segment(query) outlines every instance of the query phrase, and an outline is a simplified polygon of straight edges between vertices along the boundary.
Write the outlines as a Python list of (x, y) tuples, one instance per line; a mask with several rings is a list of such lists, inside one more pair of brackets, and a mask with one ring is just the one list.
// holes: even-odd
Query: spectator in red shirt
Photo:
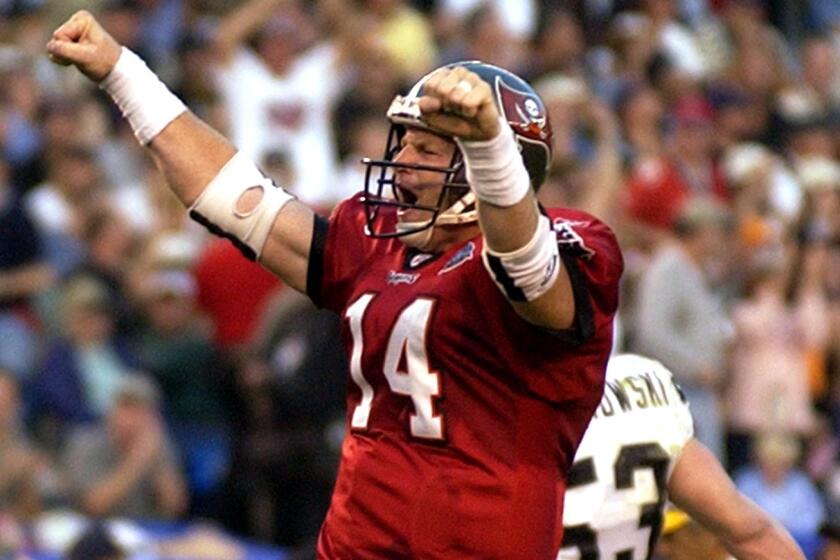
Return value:
[(209, 317), (215, 329), (215, 344), (223, 350), (231, 350), (249, 341), (259, 323), (262, 312), (271, 296), (279, 290), (281, 285), (277, 278), (257, 264), (247, 260), (231, 243), (224, 239), (217, 239), (210, 242), (205, 248), (196, 265), (194, 272), (198, 287), (198, 305)]
[(627, 210), (630, 217), (652, 228), (664, 230), (672, 226), (686, 199), (694, 195), (713, 195), (724, 200), (728, 199), (727, 187), (722, 173), (714, 157), (713, 108), (703, 97), (685, 97), (677, 103), (672, 112), (670, 140), (665, 143), (672, 148), (669, 156), (639, 162), (633, 171), (627, 187)]

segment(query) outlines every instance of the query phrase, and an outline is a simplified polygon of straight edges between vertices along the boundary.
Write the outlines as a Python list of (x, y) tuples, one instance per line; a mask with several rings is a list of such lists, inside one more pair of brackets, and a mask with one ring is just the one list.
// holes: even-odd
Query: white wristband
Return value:
[(105, 79), (98, 86), (108, 93), (126, 118), (139, 142), (143, 145), (148, 144), (155, 137), (170, 123), (187, 109), (181, 100), (171, 92), (163, 82), (148, 67), (142, 59), (126, 47), (122, 47), (121, 54), (115, 66)]
[(511, 301), (528, 302), (535, 300), (550, 289), (556, 281), (562, 266), (556, 234), (548, 217), (540, 214), (536, 229), (530, 241), (518, 250), (506, 253), (495, 252), (485, 244), (482, 253), (483, 262), (497, 285)]
[(522, 200), (531, 188), (530, 179), (511, 128), (504, 119), (500, 118), (500, 133), (492, 139), (484, 141), (466, 141), (455, 139), (463, 155), (466, 168), (467, 179), (472, 189), (480, 200), (499, 206), (506, 207), (512, 206)]

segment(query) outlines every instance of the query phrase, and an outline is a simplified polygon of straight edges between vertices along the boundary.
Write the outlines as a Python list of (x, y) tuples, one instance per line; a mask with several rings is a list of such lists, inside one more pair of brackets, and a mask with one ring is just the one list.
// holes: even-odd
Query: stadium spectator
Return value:
[(0, 150), (2, 157), (9, 166), (9, 178), (17, 190), (18, 195), (27, 190), (43, 178), (40, 163), (43, 147), (42, 139), (43, 129), (39, 120), (40, 115), (41, 91), (33, 75), (32, 68), (27, 65), (25, 54), (17, 47), (7, 46), (0, 60), (0, 78), (7, 86), (0, 102), (2, 110), (2, 125), (0, 125)]
[(731, 357), (731, 371), (726, 392), (728, 426), (736, 436), (728, 454), (731, 468), (737, 469), (750, 459), (750, 443), (757, 434), (784, 429), (803, 437), (810, 434), (814, 427), (814, 414), (810, 388), (809, 356), (825, 347), (829, 329), (826, 301), (818, 279), (808, 281), (802, 273), (798, 290), (791, 290), (792, 275), (803, 270), (792, 261), (807, 257), (787, 251), (775, 262), (764, 262), (747, 281), (747, 291), (744, 298), (734, 306), (732, 312), (735, 334)]
[(61, 288), (58, 315), (61, 335), (48, 348), (42, 369), (34, 380), (34, 396), (37, 416), (44, 435), (57, 450), (62, 440), (54, 440), (64, 435), (67, 429), (81, 423), (94, 422), (102, 418), (111, 407), (124, 378), (133, 375), (137, 360), (126, 342), (115, 336), (114, 317), (110, 314), (112, 307), (106, 286), (92, 276), (80, 275), (68, 280)]
[(160, 414), (160, 399), (157, 388), (150, 380), (138, 374), (121, 382), (112, 406), (103, 425), (80, 428), (70, 436), (64, 456), (63, 470), (69, 481), (69, 492), (74, 505), (82, 511), (94, 517), (124, 516), (149, 520), (178, 518), (187, 510), (188, 496), (172, 444), (166, 434), (164, 424)]
[(644, 11), (651, 23), (652, 33), (656, 38), (661, 51), (681, 72), (693, 79), (699, 79), (705, 76), (707, 72), (706, 64), (696, 37), (691, 29), (679, 20), (679, 3), (675, 0), (643, 0), (641, 4)]
[(723, 421), (718, 392), (726, 376), (726, 355), (731, 336), (731, 325), (720, 294), (712, 289), (717, 278), (709, 275), (720, 275), (721, 262), (726, 262), (726, 237), (733, 219), (727, 209), (715, 200), (698, 198), (687, 202), (676, 223), (674, 240), (661, 243), (639, 281), (637, 306), (636, 343), (639, 350), (660, 361), (672, 371), (691, 403), (698, 440), (708, 447), (716, 457), (723, 460)]
[(393, 68), (398, 69), (400, 77), (410, 81), (415, 80), (433, 68), (437, 55), (430, 24), (426, 19), (405, 0), (362, 0), (360, 3), (363, 9), (376, 23), (379, 40), (390, 59)]
[(600, 93), (617, 106), (618, 98), (630, 88), (638, 89), (646, 84), (647, 70), (656, 53), (657, 44), (651, 21), (645, 14), (634, 11), (625, 11), (617, 14), (610, 23), (605, 39), (605, 43), (609, 57), (609, 70), (606, 74), (597, 76), (603, 81), (599, 84)]
[(629, 84), (621, 93), (616, 103), (617, 107), (617, 113), (621, 121), (624, 143), (623, 157), (630, 168), (640, 167), (649, 161), (655, 161), (665, 153), (664, 137), (661, 130), (665, 111), (663, 100), (658, 91), (643, 82)]
[(156, 380), (162, 392), (162, 410), (182, 460), (192, 500), (191, 511), (198, 515), (210, 515), (229, 465), (231, 444), (227, 403), (223, 396), (222, 369), (208, 329), (196, 314), (195, 302), (197, 291), (195, 280), (188, 271), (175, 269), (161, 269), (150, 272), (142, 281), (141, 303), (146, 327), (137, 330), (134, 343), (140, 367)]
[[(544, 11), (539, 20), (533, 41), (534, 45), (534, 53), (531, 57), (533, 68), (528, 69), (529, 74), (540, 75), (562, 74), (580, 78), (584, 76), (584, 69), (582, 65), (584, 58), (585, 44), (582, 26), (570, 10), (556, 8)], [(508, 57), (513, 57), (518, 51), (510, 47), (516, 46), (508, 40), (500, 44), (500, 48), (506, 48), (509, 52)], [(514, 61), (508, 58), (506, 62), (509, 64)]]
[(284, 290), (267, 309), (260, 332), (259, 354), (245, 361), (237, 371), (237, 388), (240, 394), (240, 412), (244, 415), (242, 433), (238, 435), (237, 462), (230, 478), (233, 496), (248, 512), (247, 518), (261, 537), (290, 546), (305, 546), (319, 528), (328, 506), (343, 433), (344, 395), (342, 380), (347, 364), (340, 343), (340, 323), (332, 313), (315, 307), (307, 298), (291, 290)]
[(52, 270), (42, 257), (39, 235), (20, 202), (9, 181), (9, 169), (4, 160), (0, 159), (0, 341), (0, 367), (12, 371), (22, 379), (29, 377), (36, 370), (36, 360), (42, 344), (39, 335), (39, 325), (33, 304), (36, 297), (50, 287), (54, 278)]
[(89, 276), (99, 281), (107, 290), (111, 313), (114, 320), (116, 333), (121, 336), (129, 336), (137, 326), (137, 313), (134, 307), (130, 290), (129, 277), (130, 265), (137, 252), (138, 236), (110, 207), (92, 208), (81, 228), (81, 237), (86, 248), (85, 260), (71, 275)]
[(52, 153), (48, 165), (47, 180), (28, 192), (22, 202), (43, 240), (45, 257), (49, 263), (61, 276), (66, 276), (84, 261), (85, 246), (81, 238), (81, 228), (93, 204), (102, 200), (102, 189), (100, 169), (90, 148), (77, 145), (64, 147), (60, 150)]
[(261, 317), (271, 297), (283, 288), (276, 278), (260, 267), (244, 258), (240, 252), (225, 239), (217, 239), (209, 242), (202, 250), (195, 265), (194, 272), (198, 290), (197, 305), (208, 317), (212, 323), (214, 342), (220, 350), (227, 354), (235, 353), (252, 342)]
[(485, 61), (522, 71), (522, 57), (517, 56), (521, 51), (522, 44), (515, 41), (508, 31), (497, 7), (487, 3), (477, 5), (467, 13), (462, 22), (462, 29), (450, 43), (449, 48), (440, 55), (441, 62), (453, 62), (459, 60), (468, 60), (472, 59)]
[[(238, 7), (225, 16), (220, 23), (213, 41), (217, 62), (217, 86), (230, 119), (232, 141), (241, 151), (260, 165), (264, 163), (267, 154), (276, 151), (289, 153), (294, 183), (287, 185), (290, 191), (310, 204), (331, 206), (335, 201), (330, 192), (337, 164), (330, 120), (331, 111), (345, 86), (346, 72), (339, 64), (342, 46), (326, 40), (313, 45), (307, 31), (311, 26), (308, 15), (296, 8), (295, 4), (276, 0), (253, 0)], [(314, 152), (320, 155), (318, 164), (314, 166), (309, 158)]]
[(791, 534), (809, 558), (813, 557), (819, 546), (818, 530), (825, 517), (825, 506), (815, 486), (796, 465), (800, 455), (799, 442), (792, 436), (779, 431), (762, 434), (755, 444), (755, 463), (741, 470), (735, 477), (737, 488), (780, 522)]
[(623, 182), (619, 125), (617, 120), (608, 106), (596, 98), (592, 98), (582, 80), (550, 74), (535, 85), (545, 103), (552, 122), (554, 137), (554, 148), (550, 174), (539, 194), (540, 201), (549, 208), (558, 206), (579, 208), (600, 217), (607, 223), (614, 224), (618, 208), (617, 201)]
[(49, 506), (55, 504), (49, 502), (58, 497), (61, 490), (57, 476), (46, 456), (35, 447), (23, 430), (23, 417), (19, 381), (8, 370), (0, 369), (0, 511), (8, 512), (20, 520), (31, 520)]
[(800, 54), (802, 66), (802, 82), (800, 87), (815, 100), (825, 113), (835, 117), (840, 116), (840, 72), (840, 58), (830, 39), (824, 36), (814, 35), (805, 39), (800, 48)]
[(673, 122), (670, 133), (666, 139), (670, 149), (664, 158), (639, 162), (627, 187), (627, 210), (633, 219), (654, 229), (665, 230), (673, 227), (685, 201), (693, 197), (716, 197), (723, 201), (729, 200), (729, 193), (723, 173), (714, 160), (713, 109), (704, 97), (693, 96), (680, 100), (673, 111)]

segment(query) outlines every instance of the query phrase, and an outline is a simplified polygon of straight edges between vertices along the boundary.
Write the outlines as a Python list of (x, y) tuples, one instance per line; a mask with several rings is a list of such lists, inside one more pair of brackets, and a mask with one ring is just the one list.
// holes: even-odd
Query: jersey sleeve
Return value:
[(666, 366), (659, 361), (644, 356), (633, 354), (620, 354), (611, 358), (607, 372), (607, 380), (618, 380), (627, 375), (651, 372), (661, 381), (667, 394), (669, 405), (667, 409), (669, 416), (667, 424), (669, 432), (673, 434), (672, 441), (681, 447), (685, 445), (694, 435), (693, 421), (688, 401), (673, 374)]
[(603, 386), (606, 364), (612, 346), (613, 322), (618, 303), (618, 284), (623, 268), (623, 263), (617, 242), (609, 228), (592, 218), (581, 213), (573, 215), (568, 225), (563, 221), (568, 219), (549, 214), (557, 227), (562, 259), (571, 280), (576, 305), (574, 325), (568, 330), (554, 331), (533, 325), (521, 318), (492, 281), (489, 273), (485, 269), (473, 287), (473, 297), (480, 299), (472, 304), (482, 310), (481, 322), (493, 340), (493, 347), (524, 389), (541, 399), (554, 403), (569, 402), (584, 398), (587, 406), (595, 407), (600, 396), (599, 388)]
[(667, 376), (670, 381), (670, 390), (675, 404), (672, 408), (673, 412), (673, 428), (675, 445), (679, 448), (673, 451), (676, 458), (669, 467), (668, 476), (670, 479), (670, 475), (678, 461), (679, 456), (686, 445), (694, 436), (694, 426), (689, 404), (682, 390), (679, 386), (672, 373), (661, 364), (657, 363), (664, 372), (663, 377)]
[(321, 217), (316, 218), (314, 228), (307, 275), (307, 293), (317, 306), (340, 312), (349, 297), (356, 278), (375, 248), (373, 240), (364, 235), (365, 222), (363, 209), (359, 200), (359, 194), (336, 205), (328, 220)]
[(576, 311), (574, 325), (569, 331), (556, 333), (576, 343), (580, 343), (591, 337), (596, 330), (603, 329), (606, 322), (611, 324), (618, 305), (618, 287), (623, 268), (623, 258), (617, 241), (610, 228), (595, 218), (583, 212), (566, 210), (549, 212), (556, 235), (562, 261), (571, 281), (575, 297)]

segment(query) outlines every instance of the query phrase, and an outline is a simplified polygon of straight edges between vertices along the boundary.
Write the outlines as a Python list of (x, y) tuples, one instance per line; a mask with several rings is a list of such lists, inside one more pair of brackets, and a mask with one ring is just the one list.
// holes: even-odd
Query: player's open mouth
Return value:
[(397, 186), (397, 193), (398, 199), (402, 202), (412, 204), (416, 203), (418, 198), (416, 194), (409, 190), (399, 186)]

